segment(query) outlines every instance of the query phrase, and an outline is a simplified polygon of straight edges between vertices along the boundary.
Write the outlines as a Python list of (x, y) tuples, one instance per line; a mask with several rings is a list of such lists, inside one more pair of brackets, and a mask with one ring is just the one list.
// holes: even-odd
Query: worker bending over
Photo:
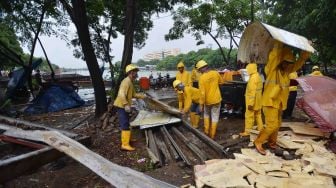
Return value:
[(211, 70), (208, 68), (208, 64), (203, 60), (198, 61), (196, 66), (198, 70), (202, 73), (199, 80), (199, 88), (201, 93), (200, 102), (201, 111), (204, 111), (204, 133), (210, 136), (210, 138), (214, 139), (216, 134), (217, 126), (219, 120), (221, 101), (222, 100), (220, 91), (219, 84), (223, 84), (224, 82), (222, 78), (217, 71)]
[(129, 118), (129, 114), (131, 111), (132, 98), (138, 98), (143, 99), (146, 97), (143, 95), (135, 92), (133, 84), (133, 81), (138, 77), (137, 72), (139, 71), (138, 67), (132, 64), (130, 64), (126, 66), (126, 73), (127, 77), (123, 79), (123, 80), (120, 85), (117, 97), (115, 101), (114, 100), (114, 105), (117, 109), (117, 110), (119, 121), (121, 132), (121, 144), (122, 142), (121, 149), (123, 150), (132, 151), (136, 149), (130, 146), (131, 132), (129, 127), (130, 125)]
[[(176, 74), (176, 80), (180, 80), (185, 86), (192, 86), (190, 73), (186, 71), (185, 72), (185, 67), (183, 62), (181, 60), (177, 65), (178, 72)], [(183, 92), (181, 91), (177, 91), (178, 99), (178, 106), (180, 111), (182, 111), (183, 107)]]
[(246, 66), (247, 73), (248, 73), (250, 77), (248, 81), (245, 93), (245, 101), (246, 105), (245, 118), (245, 128), (244, 132), (240, 133), (241, 136), (246, 136), (250, 135), (250, 131), (253, 127), (256, 119), (257, 127), (258, 131), (261, 131), (263, 128), (263, 123), (262, 119), (261, 110), (262, 105), (261, 103), (262, 91), (263, 83), (262, 85), (262, 80), (257, 70), (257, 64), (255, 63), (251, 63)]
[(310, 76), (323, 76), (323, 75), (320, 71), (319, 67), (315, 65), (315, 66), (312, 67), (312, 74), (311, 72)]
[(287, 108), (287, 103), (289, 92), (289, 82), (290, 84), (289, 74), (296, 71), (301, 68), (304, 63), (308, 58), (310, 54), (306, 51), (302, 51), (299, 58), (295, 63), (295, 58), (290, 48), (286, 46), (282, 43), (276, 40), (273, 48), (269, 54), (268, 61), (265, 67), (266, 80), (264, 86), (264, 92), (262, 98), (263, 111), (265, 116), (265, 121), (266, 127), (259, 133), (258, 137), (254, 142), (255, 147), (260, 154), (265, 155), (266, 153), (262, 145), (267, 140), (270, 148), (275, 149), (277, 140), (278, 131), (280, 127), (282, 120), (282, 111)]
[(184, 107), (182, 111), (181, 110), (182, 114), (188, 113), (190, 109), (190, 120), (191, 124), (194, 128), (198, 128), (200, 116), (199, 102), (200, 96), (200, 90), (196, 88), (189, 86), (185, 86), (180, 80), (176, 80), (173, 82), (173, 86), (176, 90), (184, 92), (183, 93), (184, 103)]

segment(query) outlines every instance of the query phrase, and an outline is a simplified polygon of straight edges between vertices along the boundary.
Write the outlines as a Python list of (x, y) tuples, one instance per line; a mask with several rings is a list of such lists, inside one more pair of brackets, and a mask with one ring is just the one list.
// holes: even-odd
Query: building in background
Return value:
[(146, 54), (143, 59), (146, 61), (157, 60), (161, 60), (166, 57), (172, 55), (170, 56), (175, 56), (181, 53), (180, 49), (179, 48), (176, 48), (172, 49), (166, 49), (159, 51), (154, 52)]

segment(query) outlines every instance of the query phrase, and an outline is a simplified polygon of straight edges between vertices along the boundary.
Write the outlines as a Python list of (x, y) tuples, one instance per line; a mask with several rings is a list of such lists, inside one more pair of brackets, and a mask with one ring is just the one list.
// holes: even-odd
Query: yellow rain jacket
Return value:
[(185, 86), (192, 86), (191, 77), (190, 78), (190, 73), (184, 70), (183, 73), (182, 73), (178, 71), (176, 74), (176, 80), (180, 80)]
[(186, 86), (184, 89), (183, 95), (184, 99), (184, 112), (188, 112), (193, 102), (194, 103), (199, 104), (200, 94), (201, 96), (200, 90), (196, 88), (190, 86)]
[[(184, 70), (182, 73), (178, 71), (176, 74), (176, 80), (180, 80), (185, 86), (192, 86), (191, 78), (190, 73)], [(183, 108), (183, 92), (178, 91), (177, 94), (178, 92), (178, 98), (179, 110), (182, 110)]]
[(191, 81), (194, 82), (198, 82), (199, 80), (200, 75), (201, 77), (201, 73), (196, 70), (198, 69), (194, 68), (192, 70), (191, 77)]
[(314, 71), (309, 75), (312, 76), (323, 76), (323, 74), (319, 71)]
[(208, 105), (217, 104), (221, 102), (222, 98), (221, 99), (221, 94), (219, 86), (219, 84), (223, 84), (224, 82), (223, 78), (220, 75), (217, 71), (211, 70), (207, 72), (202, 74), (200, 77), (199, 82), (199, 87), (201, 94), (200, 100), (200, 104), (203, 105), (203, 104)]
[(141, 94), (137, 93), (135, 93), (134, 87), (132, 81), (129, 77), (125, 77), (127, 78), (124, 78), (120, 85), (119, 92), (118, 90), (118, 95), (115, 101), (114, 102), (114, 106), (121, 108), (123, 108), (127, 105), (131, 105), (132, 103), (132, 98), (141, 98), (141, 99), (145, 98), (145, 96)]
[[(292, 64), (287, 66), (286, 70), (282, 70), (277, 66), (283, 61), (283, 57), (290, 55), (291, 52), (289, 48), (283, 47), (283, 43), (277, 42), (277, 43), (272, 50), (269, 55), (268, 62), (265, 67), (266, 80), (264, 87), (264, 92), (262, 98), (262, 102), (263, 106), (267, 106), (279, 109), (281, 105), (283, 110), (287, 109), (287, 103), (289, 92), (289, 82), (290, 84), (289, 74), (298, 70), (303, 65), (305, 61), (309, 56), (309, 52), (302, 51), (300, 57), (296, 62)], [(277, 84), (279, 85), (281, 89), (279, 95), (275, 98), (271, 99), (271, 92), (275, 89)]]
[(257, 71), (257, 65), (254, 63), (249, 63), (246, 68), (248, 73), (250, 76), (249, 81), (248, 81), (245, 93), (246, 109), (248, 105), (249, 106), (253, 106), (253, 110), (260, 110), (262, 106), (262, 100), (261, 102), (262, 94), (262, 88), (263, 86), (261, 78), (258, 72)]
[[(293, 72), (289, 74), (289, 78), (290, 80), (294, 80), (294, 79), (298, 78), (298, 76), (297, 72)], [(289, 91), (297, 91), (297, 86), (290, 86), (289, 89)]]

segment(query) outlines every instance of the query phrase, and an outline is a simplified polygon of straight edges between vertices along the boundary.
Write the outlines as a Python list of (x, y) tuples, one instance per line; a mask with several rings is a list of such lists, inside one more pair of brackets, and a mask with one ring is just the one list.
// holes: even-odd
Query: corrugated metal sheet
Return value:
[(259, 22), (254, 22), (247, 27), (244, 32), (240, 41), (238, 52), (238, 60), (246, 63), (250, 61), (249, 60), (250, 54), (255, 54), (258, 56), (257, 63), (262, 64), (267, 63), (269, 53), (273, 46), (274, 39), (278, 40), (290, 46), (311, 52), (315, 51), (313, 47), (310, 45), (308, 40), (304, 37), (275, 27), (270, 25)]

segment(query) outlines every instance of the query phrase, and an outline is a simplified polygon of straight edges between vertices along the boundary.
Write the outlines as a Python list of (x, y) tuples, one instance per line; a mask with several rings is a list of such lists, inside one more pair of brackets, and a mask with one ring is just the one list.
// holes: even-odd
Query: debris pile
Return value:
[[(255, 149), (241, 148), (241, 154), (234, 153), (235, 159), (217, 159), (206, 161), (204, 165), (196, 165), (194, 168), (196, 187), (208, 186), (213, 187), (294, 187), (335, 187), (333, 180), (336, 176), (336, 158), (335, 154), (325, 148), (326, 141), (322, 138), (328, 135), (309, 125), (305, 125), (297, 122), (298, 123), (285, 123), (281, 126), (290, 128), (295, 132), (289, 131), (280, 131), (277, 145), (284, 149), (295, 150), (295, 156), (299, 156), (297, 159), (289, 160), (285, 156), (290, 154), (285, 150), (282, 155), (282, 158), (268, 151), (266, 156), (259, 155)], [(251, 141), (257, 136), (252, 134)]]

